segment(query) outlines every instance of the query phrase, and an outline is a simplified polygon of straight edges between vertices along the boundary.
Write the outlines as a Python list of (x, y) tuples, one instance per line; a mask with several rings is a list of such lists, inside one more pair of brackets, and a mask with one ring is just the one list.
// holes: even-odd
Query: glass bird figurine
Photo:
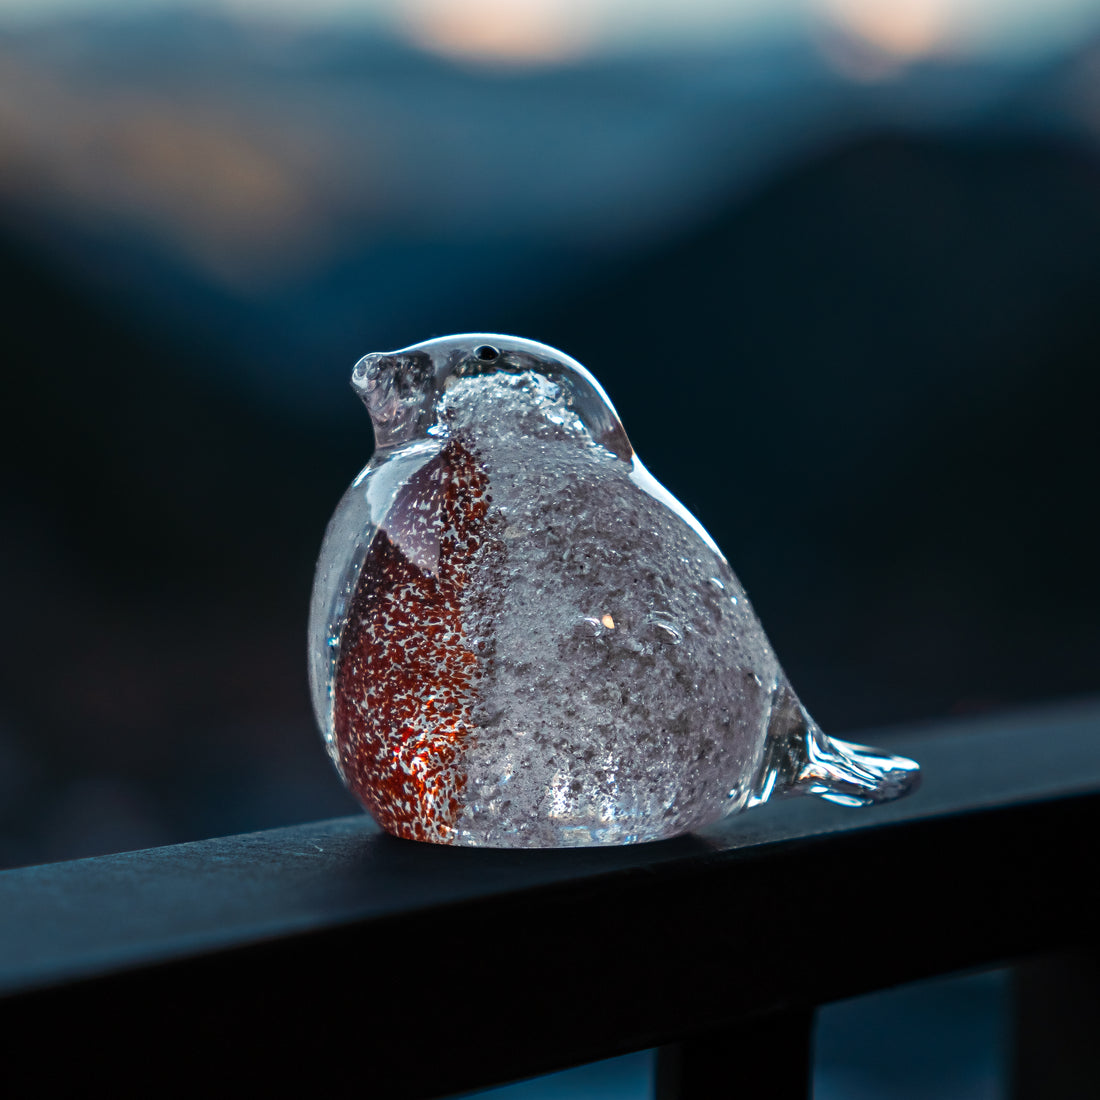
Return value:
[(813, 794), (850, 807), (892, 799), (912, 788), (920, 771), (915, 762), (825, 736), (793, 692), (738, 580), (704, 526), (643, 467), (601, 385), (581, 364), (551, 347), (515, 337), (477, 334), (438, 338), (396, 352), (368, 354), (355, 365), (352, 382), (373, 419), (376, 452), (343, 497), (329, 525), (317, 567), (311, 610), (310, 667), (313, 703), (328, 751), (346, 784), (384, 829), (403, 838), (471, 846), (553, 847), (650, 841), (685, 833), (781, 794)]

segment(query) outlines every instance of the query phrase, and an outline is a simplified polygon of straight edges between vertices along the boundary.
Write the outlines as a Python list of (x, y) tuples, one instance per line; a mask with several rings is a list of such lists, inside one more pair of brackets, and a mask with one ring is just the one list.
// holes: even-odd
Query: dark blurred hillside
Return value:
[(325, 431), (266, 406), (262, 392), (250, 399), (217, 379), (233, 369), (215, 350), (199, 372), (167, 332), (160, 343), (137, 334), (123, 306), (107, 311), (9, 245), (0, 252), (0, 284), (9, 312), (2, 338), (2, 359), (8, 364), (0, 577), (9, 626), (2, 634), (0, 757), (0, 862), (44, 859), (245, 829), (288, 813), (305, 817), (352, 810), (313, 735), (304, 676), (304, 625), (314, 554), (333, 504), (370, 449), (370, 429)]
[[(1094, 568), (1100, 277), (1100, 173), (1089, 144), (1069, 133), (1059, 142), (991, 113), (954, 127), (865, 127), (841, 143), (821, 139), (815, 110), (782, 100), (743, 115), (684, 81), (677, 107), (651, 132), (603, 77), (608, 132), (625, 119), (643, 169), (697, 106), (696, 169), (725, 111), (743, 139), (715, 142), (709, 183), (646, 180), (644, 210), (666, 189), (679, 214), (617, 246), (588, 247), (599, 202), (555, 208), (572, 233), (536, 232), (544, 199), (496, 181), (516, 202), (511, 229), (494, 236), (456, 207), (455, 228), (371, 230), (349, 216), (345, 242), (317, 270), (242, 293), (191, 267), (139, 219), (125, 229), (87, 217), (19, 221), (19, 204), (1, 211), (0, 283), (8, 313), (0, 338), (7, 383), (0, 535), (0, 583), (8, 620), (0, 662), (0, 866), (192, 838), (353, 811), (325, 757), (307, 705), (304, 629), (314, 557), (334, 503), (371, 452), (369, 422), (345, 383), (357, 355), (455, 330), (509, 331), (560, 346), (594, 370), (615, 402), (641, 458), (709, 527), (745, 584), (799, 693), (831, 731), (1100, 689), (1100, 589)], [(761, 186), (769, 117), (803, 153)], [(69, 91), (42, 107), (69, 156)], [(492, 202), (477, 193), (474, 156), (461, 177), (478, 210)], [(217, 146), (229, 181), (240, 127)], [(580, 93), (554, 115), (555, 134), (584, 106)], [(247, 252), (268, 229), (263, 215), (246, 243), (214, 241)], [(606, 209), (626, 177), (607, 175)], [(213, 193), (202, 198), (211, 217), (224, 214)], [(684, 210), (709, 187), (692, 220)]]

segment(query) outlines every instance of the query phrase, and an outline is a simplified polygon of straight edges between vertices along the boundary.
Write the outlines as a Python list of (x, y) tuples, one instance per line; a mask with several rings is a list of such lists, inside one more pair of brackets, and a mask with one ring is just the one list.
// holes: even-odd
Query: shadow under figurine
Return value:
[(478, 334), (439, 338), (397, 352), (368, 354), (354, 367), (353, 384), (373, 418), (376, 452), (342, 499), (330, 523), (317, 567), (310, 622), (310, 674), (315, 711), (330, 754), (348, 786), (387, 832), (415, 840), (492, 847), (553, 847), (650, 841), (680, 835), (781, 794), (813, 794), (849, 806), (896, 798), (914, 786), (920, 770), (914, 762), (824, 736), (792, 690), (737, 578), (704, 527), (642, 466), (601, 386), (579, 363), (547, 345), (507, 336)]

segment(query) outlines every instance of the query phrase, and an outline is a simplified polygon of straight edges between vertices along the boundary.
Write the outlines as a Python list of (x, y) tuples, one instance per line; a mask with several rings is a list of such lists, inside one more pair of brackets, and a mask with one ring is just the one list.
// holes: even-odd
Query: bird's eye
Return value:
[(489, 362), (493, 361), (499, 357), (500, 353), (498, 349), (489, 345), (483, 345), (476, 348), (474, 352), (477, 359), (484, 362)]

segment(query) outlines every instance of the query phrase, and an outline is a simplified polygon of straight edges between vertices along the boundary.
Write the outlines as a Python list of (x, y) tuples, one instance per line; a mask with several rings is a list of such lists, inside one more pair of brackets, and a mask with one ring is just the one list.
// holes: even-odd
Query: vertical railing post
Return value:
[(1014, 971), (1014, 1013), (1011, 1060), (1013, 1100), (1079, 1100), (1100, 1096), (1100, 955), (1089, 951), (1038, 958), (1018, 965)]
[(751, 1097), (755, 1100), (807, 1100), (811, 1096), (813, 1012), (808, 1010), (771, 1015), (738, 1025), (735, 1029), (708, 1032), (658, 1049), (655, 1100), (716, 1100)]

